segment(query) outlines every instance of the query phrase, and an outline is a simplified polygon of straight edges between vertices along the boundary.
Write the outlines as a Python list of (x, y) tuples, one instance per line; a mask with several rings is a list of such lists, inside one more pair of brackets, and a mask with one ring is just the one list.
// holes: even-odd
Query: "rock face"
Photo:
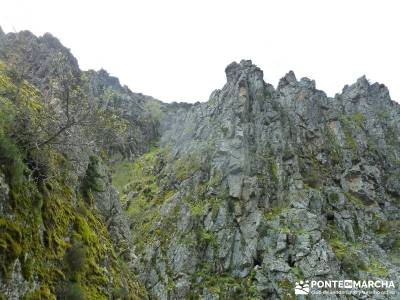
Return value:
[(63, 46), (57, 38), (48, 33), (40, 37), (37, 37), (29, 31), (22, 31), (17, 33), (0, 34), (0, 59), (4, 61), (8, 61), (16, 67), (17, 67), (19, 72), (23, 73), (23, 76), (36, 86), (45, 92), (49, 92), (52, 88), (52, 84), (51, 80), (60, 72), (64, 74), (70, 73), (74, 78), (79, 78), (80, 70), (76, 59), (67, 48)]
[[(382, 279), (399, 280), (399, 195), (400, 145), (399, 136), (400, 106), (391, 100), (387, 88), (379, 83), (370, 84), (364, 76), (332, 98), (315, 88), (315, 82), (307, 78), (297, 79), (292, 71), (281, 79), (277, 89), (263, 81), (263, 72), (250, 61), (229, 64), (226, 70), (227, 82), (223, 88), (212, 93), (208, 102), (191, 105), (177, 105), (162, 116), (160, 127), (160, 149), (153, 160), (142, 160), (142, 166), (152, 176), (156, 189), (136, 184), (127, 185), (124, 193), (130, 195), (128, 211), (141, 210), (131, 225), (135, 241), (142, 240), (144, 245), (136, 252), (141, 261), (141, 276), (151, 294), (158, 299), (184, 299), (188, 298), (221, 299), (247, 298), (268, 299), (294, 298), (293, 283), (298, 280), (355, 279)], [(143, 196), (147, 201), (146, 207), (140, 204)]]
[[(387, 88), (379, 83), (370, 84), (364, 76), (332, 98), (316, 88), (315, 82), (307, 78), (297, 79), (293, 71), (286, 74), (275, 88), (263, 80), (263, 72), (250, 61), (234, 62), (225, 69), (227, 81), (222, 89), (214, 91), (207, 102), (194, 104), (178, 103), (167, 104), (145, 95), (134, 93), (105, 71), (81, 71), (71, 52), (49, 33), (39, 38), (28, 32), (5, 34), (0, 31), (0, 298), (13, 299), (65, 299), (147, 299), (147, 292), (154, 299), (295, 299), (294, 282), (301, 280), (377, 279), (394, 280), (399, 294), (400, 248), (400, 106), (391, 100)], [(41, 144), (70, 121), (68, 105), (75, 100), (73, 121), (90, 114), (90, 127), (83, 123), (62, 131), (54, 143)], [(51, 117), (40, 113), (47, 109)]]
[(119, 136), (109, 137), (106, 129), (99, 133), (103, 140), (103, 144), (111, 154), (131, 159), (149, 149), (149, 145), (157, 136), (157, 111), (162, 104), (154, 98), (130, 91), (128, 87), (120, 85), (118, 78), (110, 76), (104, 69), (97, 72), (92, 70), (84, 72), (80, 70), (77, 60), (68, 49), (61, 44), (59, 40), (49, 33), (37, 37), (27, 30), (17, 33), (0, 34), (0, 58), (16, 69), (16, 75), (30, 82), (40, 90), (48, 102), (53, 98), (60, 98), (63, 91), (59, 91), (65, 84), (71, 89), (79, 87), (93, 103), (112, 114), (126, 121), (127, 130)]
[(136, 260), (129, 225), (117, 192), (112, 185), (110, 168), (113, 161), (123, 158), (131, 159), (149, 149), (150, 145), (157, 136), (157, 122), (151, 113), (162, 105), (153, 98), (133, 93), (104, 71), (80, 71), (76, 58), (50, 33), (38, 38), (28, 31), (0, 35), (0, 299), (109, 299), (147, 299), (147, 294), (135, 276)]
[(126, 122), (128, 128), (124, 134), (118, 137), (114, 137), (112, 142), (105, 140), (104, 144), (108, 150), (110, 155), (116, 158), (123, 158), (132, 159), (144, 152), (149, 151), (149, 147), (156, 137), (158, 137), (158, 125), (157, 110), (161, 109), (162, 103), (154, 98), (133, 92), (126, 86), (122, 87), (119, 82), (118, 78), (110, 76), (104, 69), (99, 71), (89, 71), (84, 73), (88, 78), (93, 96), (100, 105), (108, 110), (118, 117), (122, 117)]

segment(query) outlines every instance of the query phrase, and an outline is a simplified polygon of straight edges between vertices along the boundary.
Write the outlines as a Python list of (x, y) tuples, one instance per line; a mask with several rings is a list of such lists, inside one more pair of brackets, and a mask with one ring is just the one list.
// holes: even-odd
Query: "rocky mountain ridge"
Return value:
[[(20, 34), (0, 34), (0, 58), (9, 66), (18, 63), (27, 66), (21, 72), (23, 79), (39, 89), (41, 101), (55, 103), (61, 115), (55, 125), (62, 126), (66, 116), (62, 87), (65, 80), (70, 90), (83, 90), (78, 99), (90, 99), (86, 109), (92, 113), (94, 121), (88, 133), (84, 124), (77, 125), (58, 140), (61, 144), (47, 145), (45, 150), (62, 156), (72, 167), (62, 179), (52, 180), (47, 173), (28, 192), (27, 209), (34, 190), (45, 198), (39, 210), (42, 219), (31, 223), (39, 227), (31, 236), (53, 234), (58, 246), (37, 240), (39, 251), (57, 250), (55, 258), (42, 260), (53, 270), (64, 275), (41, 278), (36, 275), (42, 268), (34, 267), (31, 278), (17, 268), (26, 269), (28, 257), (41, 262), (32, 252), (24, 250), (15, 255), (11, 245), (32, 243), (25, 232), (17, 235), (13, 220), (21, 214), (15, 206), (2, 211), (0, 255), (6, 258), (9, 278), (0, 277), (0, 291), (8, 298), (31, 297), (60, 298), (80, 287), (85, 298), (224, 299), (295, 299), (294, 284), (298, 280), (379, 279), (393, 280), (399, 294), (400, 127), (400, 105), (392, 100), (386, 87), (362, 77), (332, 98), (316, 88), (315, 82), (307, 78), (297, 79), (293, 72), (286, 73), (276, 88), (264, 82), (262, 70), (248, 60), (230, 64), (225, 70), (227, 81), (222, 89), (214, 91), (207, 102), (192, 104), (177, 103), (169, 104), (132, 92), (104, 70), (82, 72), (68, 50), (47, 35), (39, 39), (24, 31)], [(13, 187), (8, 159), (3, 146), (0, 150), (1, 173), (0, 207), (8, 207)], [(72, 272), (68, 266), (68, 253), (78, 244), (85, 248), (90, 263)], [(48, 211), (54, 204), (57, 193), (63, 193), (57, 205), (68, 206), (68, 224), (57, 225), (58, 214), (49, 222)], [(92, 235), (99, 234), (97, 227), (103, 228), (108, 250), (92, 257), (98, 246)], [(22, 151), (19, 160), (30, 168), (37, 160), (35, 151)], [(14, 103), (3, 78), (2, 100)], [(12, 139), (15, 134), (1, 122), (1, 136)], [(111, 290), (112, 282), (119, 282), (120, 291)], [(66, 290), (56, 291), (60, 282), (67, 285)], [(106, 270), (100, 281), (98, 273), (101, 268)], [(381, 295), (376, 299), (390, 299), (391, 295)], [(67, 188), (69, 196), (55, 187)], [(59, 52), (64, 53), (61, 69)], [(93, 141), (88, 145), (80, 142), (86, 139)], [(65, 142), (79, 142), (73, 147)], [(340, 294), (329, 299), (341, 299)]]
[[(0, 37), (0, 173), (1, 182), (0, 213), (0, 241), (1, 247), (0, 298), (9, 299), (90, 299), (147, 299), (147, 294), (136, 278), (133, 267), (135, 259), (127, 219), (122, 210), (118, 195), (111, 182), (110, 165), (113, 160), (132, 157), (149, 149), (151, 141), (156, 137), (156, 119), (151, 117), (147, 105), (158, 105), (156, 99), (133, 93), (104, 71), (81, 71), (75, 58), (58, 40), (49, 34), (39, 37), (26, 31), (18, 33), (9, 33)], [(129, 113), (122, 109), (127, 106)]]
[(390, 98), (387, 88), (380, 84), (370, 84), (364, 76), (331, 99), (315, 88), (315, 82), (306, 78), (298, 81), (292, 71), (281, 79), (277, 89), (263, 81), (263, 72), (250, 61), (230, 64), (226, 69), (227, 83), (223, 88), (212, 93), (209, 101), (182, 108), (165, 116), (161, 123), (160, 149), (153, 160), (142, 162), (149, 168), (146, 172), (158, 186), (145, 191), (135, 178), (121, 191), (131, 195), (127, 212), (140, 210), (140, 216), (133, 214), (133, 236), (137, 232), (145, 242), (137, 254), (141, 259), (141, 275), (152, 295), (159, 299), (182, 299), (199, 297), (203, 299), (294, 299), (293, 281), (302, 280), (316, 280), (353, 278), (362, 279), (389, 279), (398, 282), (399, 237), (397, 233), (399, 212), (399, 121), (400, 106)]

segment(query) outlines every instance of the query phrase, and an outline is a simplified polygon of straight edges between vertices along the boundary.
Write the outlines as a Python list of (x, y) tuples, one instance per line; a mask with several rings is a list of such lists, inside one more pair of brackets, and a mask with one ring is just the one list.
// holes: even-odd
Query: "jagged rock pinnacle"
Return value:
[(258, 77), (263, 78), (263, 71), (255, 65), (253, 64), (251, 60), (241, 60), (240, 63), (234, 62), (233, 62), (226, 67), (225, 71), (227, 79), (227, 82), (234, 82), (238, 81), (238, 79), (244, 76), (247, 76), (252, 73), (257, 74)]
[[(22, 46), (29, 47), (29, 59), (18, 60), (29, 72), (26, 79), (41, 91), (57, 90), (65, 81), (52, 66), (58, 62), (52, 59), (60, 54), (65, 55), (65, 76), (74, 70), (82, 80), (70, 85), (78, 116), (90, 115), (90, 120), (68, 131), (51, 147), (32, 151), (32, 155), (18, 155), (10, 141), (22, 130), (12, 130), (6, 140), (3, 136), (11, 128), (32, 129), (22, 136), (29, 146), (65, 124), (64, 107), (69, 105), (69, 89), (59, 90), (61, 106), (56, 110), (44, 100), (41, 104), (46, 113), (25, 109), (25, 101), (15, 101), (16, 86), (10, 86), (7, 73), (1, 74), (0, 87), (6, 106), (0, 104), (0, 115), (6, 116), (14, 105), (25, 114), (10, 123), (0, 121), (0, 230), (9, 234), (1, 242), (7, 247), (0, 247), (0, 260), (7, 265), (0, 270), (0, 292), (6, 299), (19, 299), (40, 294), (30, 288), (47, 287), (52, 299), (69, 278), (62, 276), (40, 276), (44, 270), (63, 275), (71, 266), (65, 265), (64, 250), (69, 252), (69, 244), (82, 243), (90, 256), (78, 277), (85, 291), (95, 291), (95, 298), (109, 299), (118, 290), (137, 290), (132, 299), (279, 299), (294, 296), (294, 283), (300, 275), (304, 279), (372, 278), (399, 281), (400, 201), (400, 105), (390, 100), (387, 88), (379, 83), (370, 84), (364, 75), (333, 99), (315, 88), (315, 82), (307, 78), (297, 79), (292, 70), (280, 80), (277, 90), (263, 81), (263, 72), (249, 60), (231, 63), (226, 68), (227, 84), (212, 94), (208, 102), (192, 104), (163, 103), (129, 91), (105, 71), (81, 71), (74, 57), (50, 33), (38, 38), (26, 31), (18, 34), (10, 33), (0, 40), (0, 59), (5, 60), (22, 54), (15, 50)], [(21, 163), (33, 159), (16, 179), (27, 184), (10, 185), (16, 160)], [(133, 272), (137, 272), (149, 295), (138, 285)], [(60, 110), (43, 125), (36, 121)], [(120, 266), (116, 253), (127, 263)], [(39, 187), (29, 178), (38, 176)], [(3, 277), (4, 270), (9, 270), (9, 276)], [(389, 294), (378, 299), (391, 299)], [(32, 172), (22, 172), (34, 167)]]
[(287, 85), (293, 85), (297, 83), (297, 80), (295, 75), (293, 71), (289, 71), (284, 77), (280, 79), (278, 86), (278, 88), (281, 88)]

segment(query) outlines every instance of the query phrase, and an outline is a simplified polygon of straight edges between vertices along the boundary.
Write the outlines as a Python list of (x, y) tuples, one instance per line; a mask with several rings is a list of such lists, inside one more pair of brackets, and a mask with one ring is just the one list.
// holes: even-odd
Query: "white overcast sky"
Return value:
[(82, 69), (105, 69), (135, 91), (150, 95), (165, 101), (205, 101), (214, 89), (221, 88), (225, 82), (224, 67), (234, 60), (250, 59), (264, 71), (264, 80), (277, 86), (279, 78), (292, 69), (298, 78), (305, 76), (316, 80), (317, 88), (324, 90), (330, 97), (341, 90), (345, 84), (351, 84), (364, 73), (370, 81), (383, 83), (390, 88), (392, 99), (400, 101), (400, 41), (400, 1), (381, 0), (377, 1), (361, 0), (323, 0), (285, 1), (249, 0), (245, 1), (225, 0), (159, 0), (126, 1), (74, 0), (65, 1), (47, 0), (0, 0), (0, 24), (6, 32), (27, 29), (38, 35), (49, 32), (58, 37), (64, 45), (72, 50)]

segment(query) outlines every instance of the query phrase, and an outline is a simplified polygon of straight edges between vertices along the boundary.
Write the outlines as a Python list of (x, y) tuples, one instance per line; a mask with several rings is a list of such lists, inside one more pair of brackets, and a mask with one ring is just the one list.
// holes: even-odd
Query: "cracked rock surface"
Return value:
[(165, 111), (160, 122), (160, 147), (141, 160), (141, 172), (145, 172), (149, 178), (149, 188), (133, 183), (127, 186), (123, 198), (130, 192), (128, 211), (141, 210), (134, 215), (131, 227), (140, 261), (139, 272), (151, 295), (158, 299), (184, 299), (192, 297), (207, 299), (290, 299), (294, 297), (293, 283), (298, 280), (381, 279), (399, 281), (399, 265), (400, 143), (399, 136), (400, 106), (391, 100), (387, 88), (379, 83), (370, 84), (363, 76), (332, 99), (315, 87), (315, 82), (307, 78), (297, 79), (292, 71), (281, 79), (277, 89), (263, 81), (263, 72), (250, 61), (229, 64), (226, 70), (227, 82), (223, 88), (212, 93), (208, 102), (191, 105), (176, 104)]

